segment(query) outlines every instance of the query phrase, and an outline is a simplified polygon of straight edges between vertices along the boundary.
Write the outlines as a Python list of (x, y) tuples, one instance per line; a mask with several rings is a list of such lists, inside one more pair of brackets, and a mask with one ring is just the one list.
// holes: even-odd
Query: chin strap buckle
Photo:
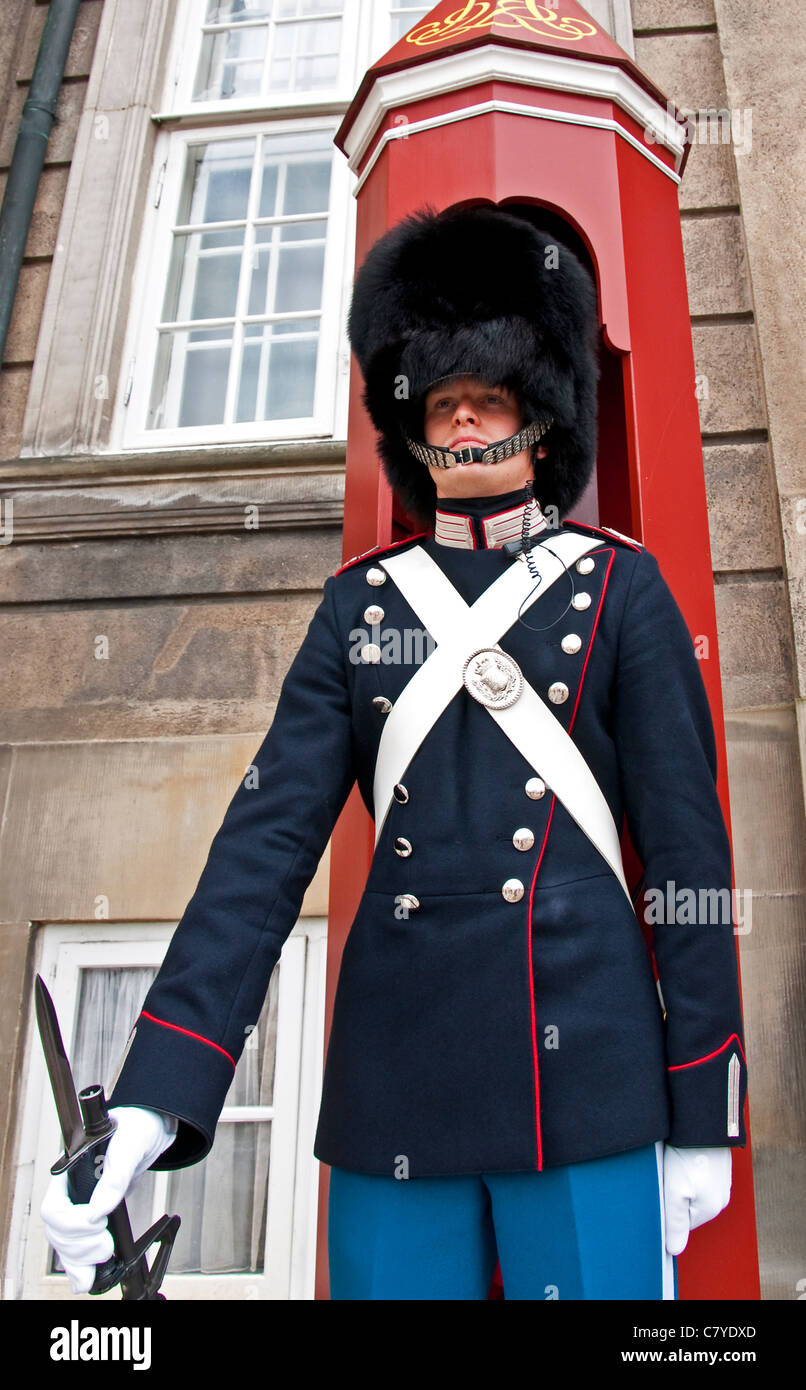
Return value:
[(532, 422), (507, 439), (495, 442), (486, 447), (464, 445), (454, 450), (413, 440), (403, 430), (403, 438), (410, 452), (421, 462), (427, 466), (442, 468), (451, 468), (463, 463), (473, 463), (496, 464), (514, 456), (539, 441), (552, 425), (553, 417), (545, 415)]

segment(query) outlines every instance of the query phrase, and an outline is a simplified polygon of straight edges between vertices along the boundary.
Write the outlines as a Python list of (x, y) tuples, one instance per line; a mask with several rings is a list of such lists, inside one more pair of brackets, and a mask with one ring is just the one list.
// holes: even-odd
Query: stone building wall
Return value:
[[(83, 0), (49, 145), (0, 382), (0, 494), (14, 498), (15, 543), (0, 548), (0, 798), (0, 969), (5, 985), (0, 1030), (0, 1259), (8, 1222), (34, 937), (40, 923), (91, 921), (100, 896), (116, 921), (180, 918), (235, 784), (269, 724), (282, 675), (298, 647), (326, 576), (340, 564), (344, 442), (176, 451), (139, 459), (105, 452), (106, 402), (95, 406), (69, 355), (49, 354), (51, 337), (74, 321), (77, 343), (93, 329), (87, 302), (101, 285), (111, 322), (123, 314), (130, 254), (105, 191), (117, 165), (139, 169), (125, 118), (148, 99), (148, 72), (171, 13), (166, 0)], [(752, 930), (740, 937), (763, 1292), (767, 1298), (793, 1299), (806, 1257), (800, 1187), (806, 1124), (803, 1036), (806, 941), (803, 765), (804, 567), (800, 499), (806, 492), (795, 412), (804, 397), (802, 346), (804, 155), (797, 143), (798, 87), (806, 40), (768, 7), (751, 17), (741, 0), (631, 0), (636, 60), (680, 108), (752, 110), (752, 147), (698, 142), (691, 151), (680, 195), (701, 414), (728, 747), (736, 886), (752, 893)], [(3, 0), (0, 54), (0, 192), (48, 6), (32, 0)], [(116, 110), (116, 88), (91, 80), (96, 42), (114, 28), (121, 54), (142, 53), (145, 74), (130, 77), (124, 111)], [(80, 164), (86, 226), (65, 201), (73, 151), (98, 111), (111, 115), (112, 144)], [(59, 286), (59, 255), (71, 256), (84, 236), (86, 282)], [(306, 895), (304, 913), (326, 912), (327, 860)], [(112, 330), (96, 351), (103, 370), (120, 371)], [(262, 526), (245, 533), (242, 512), (257, 503)], [(109, 659), (95, 660), (98, 637), (109, 639)], [(107, 253), (121, 234), (120, 261)]]

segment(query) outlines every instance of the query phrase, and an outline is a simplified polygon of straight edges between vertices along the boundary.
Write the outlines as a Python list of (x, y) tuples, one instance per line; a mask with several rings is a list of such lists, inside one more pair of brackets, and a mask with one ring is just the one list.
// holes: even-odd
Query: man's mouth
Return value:
[[(453, 452), (467, 446), (473, 447), (488, 448), (487, 442), (475, 437), (461, 437), (453, 441), (449, 447)], [(459, 467), (473, 466), (473, 460), (462, 461)]]

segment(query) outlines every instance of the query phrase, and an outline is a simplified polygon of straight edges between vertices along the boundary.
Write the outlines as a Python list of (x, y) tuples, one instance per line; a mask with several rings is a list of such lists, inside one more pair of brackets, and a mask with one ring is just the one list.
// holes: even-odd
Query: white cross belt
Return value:
[[(581, 556), (604, 543), (567, 532), (552, 540), (552, 551), (540, 544), (530, 551), (542, 580), (538, 585), (524, 562), (516, 559), (472, 605), (468, 605), (430, 555), (420, 545), (378, 562), (393, 580), (437, 645), (408, 682), (386, 719), (379, 748), (374, 781), (375, 835), (376, 845), (393, 798), (393, 792), (423, 741), (463, 683), (464, 664), (478, 649), (494, 647), (505, 632)], [(520, 696), (508, 708), (487, 710), (525, 759), (543, 779), (615, 873), (632, 907), (622, 865), (619, 835), (605, 797), (576, 744), (525, 678)]]

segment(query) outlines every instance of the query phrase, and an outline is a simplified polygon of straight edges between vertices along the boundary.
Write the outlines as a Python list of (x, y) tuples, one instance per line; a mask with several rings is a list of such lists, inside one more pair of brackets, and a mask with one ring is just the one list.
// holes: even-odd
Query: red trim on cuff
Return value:
[(683, 1064), (678, 1064), (668, 1067), (667, 1070), (677, 1070), (696, 1065), (709, 1060), (718, 1055), (726, 1049), (735, 1040), (741, 1053), (742, 1058), (746, 1066), (746, 1060), (741, 1041), (734, 1032), (726, 1041), (722, 1046), (711, 1053), (694, 1061)]
[(157, 1018), (144, 1010), (142, 1010), (141, 1016), (159, 1025), (179, 1032), (196, 1040), (201, 1041), (209, 1046), (222, 1053), (230, 1062), (234, 1071), (236, 1067), (235, 1061), (229, 1053), (219, 1045), (199, 1034), (191, 1031), (180, 1026)]

